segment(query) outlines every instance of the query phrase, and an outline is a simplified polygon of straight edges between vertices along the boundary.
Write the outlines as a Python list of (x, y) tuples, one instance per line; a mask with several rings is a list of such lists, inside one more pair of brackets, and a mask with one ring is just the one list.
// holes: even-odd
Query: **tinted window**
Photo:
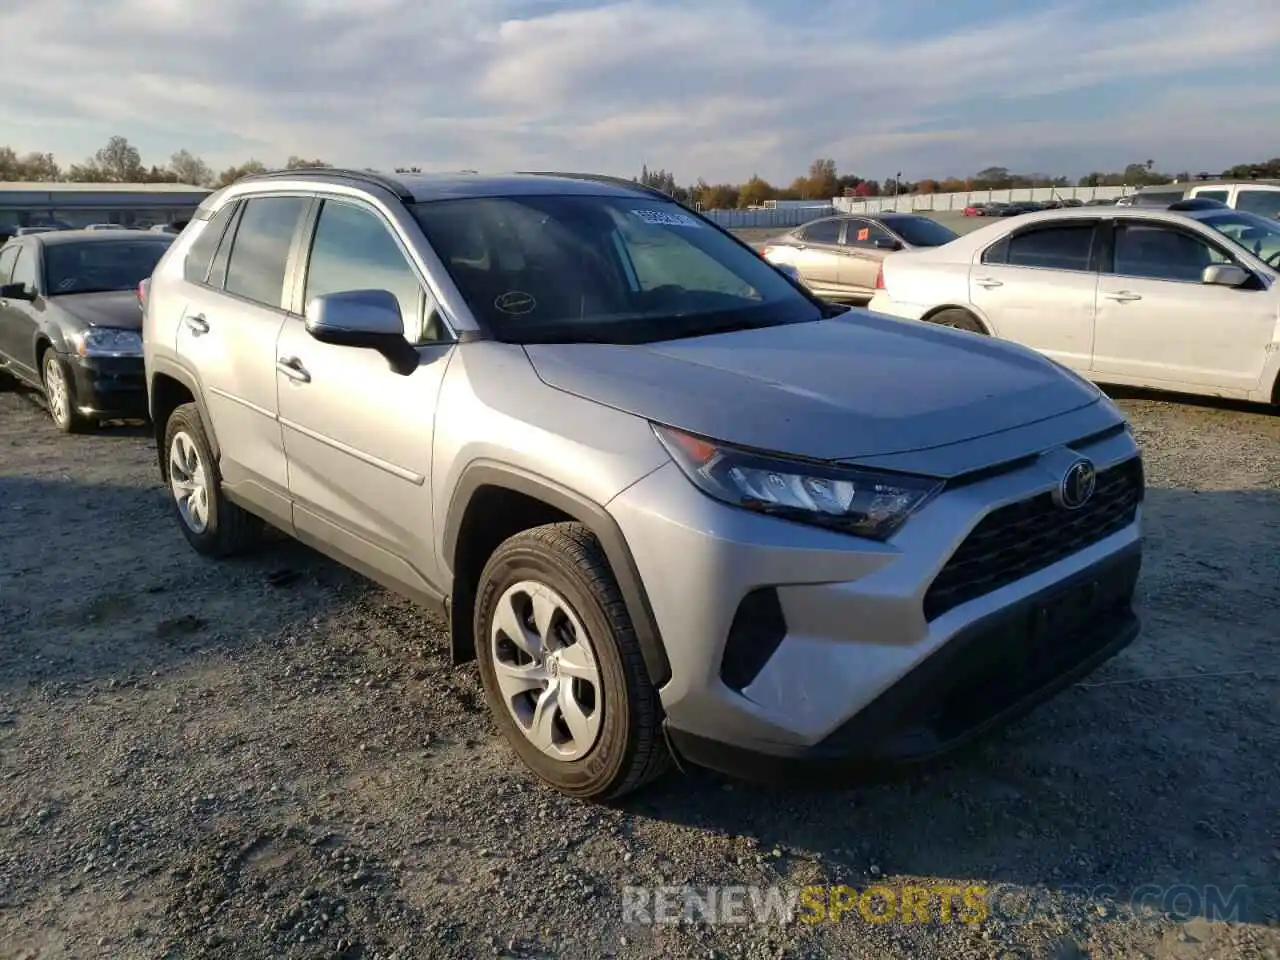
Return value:
[(380, 289), (393, 293), (399, 302), (406, 332), (415, 337), (422, 287), (388, 228), (376, 215), (355, 205), (328, 200), (322, 206), (311, 249), (304, 303), (319, 295), (358, 290)]
[(209, 273), (209, 269), (215, 252), (237, 204), (233, 202), (225, 205), (205, 224), (200, 234), (190, 247), (184, 263), (184, 278), (191, 282), (204, 283)]
[(1029, 231), (1014, 235), (1009, 239), (1006, 263), (1010, 265), (1063, 270), (1084, 271), (1089, 270), (1091, 245), (1094, 229), (1091, 224), (1073, 224)]
[(18, 247), (9, 247), (0, 251), (0, 284), (9, 283), (18, 250)]
[(891, 235), (878, 225), (869, 221), (861, 220), (851, 220), (847, 222), (844, 240), (845, 245), (860, 247), (874, 247), (876, 240), (892, 240)]
[(37, 290), (37, 275), (35, 251), (30, 245), (20, 247), (11, 280), (14, 283), (22, 283), (29, 290)]
[(170, 243), (165, 239), (129, 240), (97, 242), (52, 244), (44, 250), (46, 289), (50, 295), (129, 290), (136, 288), (140, 282), (150, 276)]
[[(1141, 206), (1165, 206), (1184, 198), (1185, 190), (1176, 190), (1174, 191), (1142, 191), (1132, 195), (1133, 204)], [(1200, 196), (1206, 196), (1203, 192)], [(1220, 199), (1225, 199), (1225, 195)]]
[(1132, 224), (1119, 224), (1115, 233), (1114, 256), (1114, 273), (1123, 276), (1191, 282), (1199, 282), (1204, 268), (1213, 263), (1229, 262), (1226, 257), (1201, 240), (1181, 231), (1154, 225)]
[(1236, 208), (1242, 211), (1254, 213), (1264, 217), (1273, 218), (1280, 217), (1280, 190), (1240, 190), (1237, 196)]
[(910, 245), (917, 247), (929, 247), (940, 246), (957, 238), (958, 234), (938, 222), (927, 217), (916, 217), (885, 217), (884, 223)]
[(801, 234), (802, 238), (806, 241), (816, 243), (836, 244), (839, 240), (841, 222), (837, 220), (827, 220), (816, 222), (805, 227)]
[(297, 197), (268, 197), (248, 200), (239, 221), (232, 244), (224, 286), (226, 291), (274, 308), (281, 306), (284, 280), (290, 246), (299, 218), (307, 203), (305, 199)]
[(1199, 198), (1203, 198), (1220, 201), (1224, 203), (1228, 201), (1229, 194), (1229, 190), (1201, 190), (1195, 192), (1195, 196)]
[(819, 308), (757, 254), (673, 202), (637, 197), (531, 195), (451, 200), (417, 204), (413, 210), (427, 237), (476, 317), (500, 338), (518, 342), (550, 341), (645, 342), (714, 332), (820, 319)]

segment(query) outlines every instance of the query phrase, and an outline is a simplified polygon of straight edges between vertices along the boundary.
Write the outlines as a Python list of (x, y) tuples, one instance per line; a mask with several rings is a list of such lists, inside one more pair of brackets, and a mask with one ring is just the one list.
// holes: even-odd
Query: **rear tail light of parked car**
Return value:
[(875, 282), (875, 289), (880, 290), (886, 289), (884, 279), (884, 273), (883, 266), (880, 266), (877, 271)]
[(136, 293), (140, 308), (145, 309), (145, 304), (149, 286), (149, 278), (141, 280), (138, 285)]

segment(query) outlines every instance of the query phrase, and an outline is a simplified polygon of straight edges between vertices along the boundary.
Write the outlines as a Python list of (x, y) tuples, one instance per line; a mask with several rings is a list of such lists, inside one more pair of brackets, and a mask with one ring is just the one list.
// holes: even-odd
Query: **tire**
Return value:
[(170, 502), (184, 536), (198, 553), (212, 557), (227, 557), (246, 551), (260, 541), (264, 525), (262, 520), (227, 500), (222, 492), (220, 472), (196, 405), (189, 402), (176, 408), (165, 423), (164, 438), (165, 456), (163, 474), (170, 490)]
[[(596, 538), (583, 524), (569, 522), (541, 526), (516, 534), (494, 550), (479, 579), (474, 623), (478, 664), (488, 705), (497, 726), (521, 760), (536, 775), (566, 796), (593, 801), (612, 800), (637, 790), (666, 772), (671, 760), (661, 727), (662, 713), (659, 698), (647, 674), (638, 641), (612, 571)], [(531, 617), (521, 625), (520, 614), (531, 607), (536, 592), (543, 611), (554, 606), (552, 655), (534, 659), (520, 653), (500, 624), (505, 617), (509, 630), (526, 630), (536, 622)], [(571, 735), (559, 745), (537, 735), (537, 702), (558, 704), (546, 713), (554, 722), (542, 726), (557, 736)], [(575, 704), (579, 707), (578, 732), (594, 727), (594, 736), (577, 736), (566, 718)], [(513, 685), (510, 666), (516, 662), (531, 674), (522, 685)], [(594, 683), (572, 678), (589, 674), (594, 667)]]
[(974, 317), (965, 310), (957, 309), (946, 309), (929, 318), (929, 322), (939, 325), (982, 335), (987, 335), (987, 331), (983, 327)]
[(82, 434), (95, 431), (100, 424), (96, 419), (84, 416), (75, 407), (73, 381), (64, 364), (52, 347), (46, 347), (40, 358), (41, 379), (45, 400), (53, 423), (61, 432), (69, 434)]

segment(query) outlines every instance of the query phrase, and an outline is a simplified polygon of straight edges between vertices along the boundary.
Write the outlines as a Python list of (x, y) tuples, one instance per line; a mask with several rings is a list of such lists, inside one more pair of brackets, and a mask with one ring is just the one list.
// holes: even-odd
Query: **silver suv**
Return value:
[(565, 174), (402, 176), (319, 169), (249, 177), (209, 197), (157, 267), (145, 298), (145, 364), (162, 474), (182, 533), (199, 553), (221, 557), (250, 547), (266, 522), (446, 617), (456, 663), (476, 658), (494, 720), (524, 764), (564, 793), (583, 798), (617, 797), (648, 782), (675, 759), (750, 778), (871, 776), (938, 757), (1049, 696), (1128, 645), (1139, 629), (1131, 601), (1141, 561), (1142, 460), (1121, 413), (1097, 388), (1030, 350), (977, 335), (828, 306), (710, 220), (634, 183)]

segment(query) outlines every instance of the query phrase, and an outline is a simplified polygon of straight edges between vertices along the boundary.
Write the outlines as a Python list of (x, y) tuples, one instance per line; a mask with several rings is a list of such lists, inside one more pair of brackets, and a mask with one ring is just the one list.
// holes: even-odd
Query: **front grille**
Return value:
[(959, 547), (927, 590), (923, 604), (926, 619), (931, 621), (955, 607), (1036, 572), (1099, 541), (1132, 523), (1143, 496), (1144, 480), (1141, 457), (1135, 457), (1098, 473), (1096, 491), (1084, 507), (1073, 511), (1059, 507), (1048, 492), (998, 509), (984, 518)]

